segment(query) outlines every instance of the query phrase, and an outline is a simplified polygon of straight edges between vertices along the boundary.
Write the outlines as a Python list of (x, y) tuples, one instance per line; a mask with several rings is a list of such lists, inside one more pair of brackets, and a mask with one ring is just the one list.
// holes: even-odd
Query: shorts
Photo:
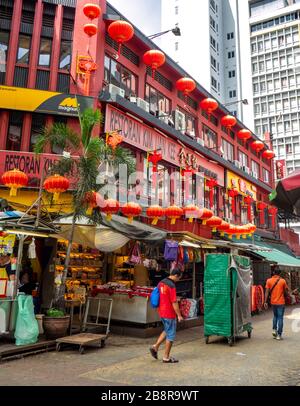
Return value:
[(172, 342), (175, 340), (176, 334), (176, 329), (177, 323), (176, 319), (170, 319), (162, 318), (161, 320), (163, 324), (164, 330), (166, 334), (166, 339), (171, 342)]

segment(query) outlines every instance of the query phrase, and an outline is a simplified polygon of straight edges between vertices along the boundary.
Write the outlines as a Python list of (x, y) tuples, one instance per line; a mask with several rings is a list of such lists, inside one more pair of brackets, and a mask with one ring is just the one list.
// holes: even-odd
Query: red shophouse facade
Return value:
[[(268, 196), (274, 186), (273, 161), (262, 159), (262, 153), (255, 153), (250, 146), (250, 142), (243, 142), (237, 138), (237, 132), (245, 126), (239, 122), (230, 132), (221, 126), (220, 119), (229, 112), (222, 105), (209, 117), (199, 106), (200, 101), (211, 95), (199, 85), (187, 100), (176, 90), (175, 83), (179, 78), (189, 75), (167, 57), (166, 62), (152, 78), (150, 69), (143, 63), (142, 56), (148, 50), (157, 47), (136, 28), (134, 38), (123, 46), (120, 57), (116, 59), (117, 45), (107, 34), (107, 28), (110, 22), (124, 17), (103, 0), (97, 1), (103, 13), (98, 20), (93, 21), (98, 27), (98, 34), (89, 40), (83, 31), (83, 25), (90, 21), (83, 14), (82, 8), (87, 0), (14, 0), (0, 0), (1, 10), (1, 43), (6, 55), (6, 72), (0, 74), (0, 94), (11, 92), (22, 95), (17, 102), (1, 96), (0, 113), (0, 171), (19, 164), (21, 156), (31, 157), (36, 137), (41, 127), (57, 121), (67, 122), (76, 127), (77, 121), (73, 95), (81, 95), (80, 104), (101, 108), (105, 119), (101, 133), (120, 129), (124, 139), (123, 146), (130, 148), (136, 158), (136, 169), (144, 175), (147, 182), (147, 151), (162, 148), (163, 159), (160, 163), (160, 173), (178, 171), (192, 161), (207, 178), (216, 178), (218, 183), (214, 198), (214, 210), (216, 214), (238, 224), (248, 223), (247, 210), (243, 205), (243, 196), (249, 194), (254, 198), (253, 215), (257, 226), (274, 231), (266, 208), (264, 225), (260, 224), (255, 202), (262, 201), (268, 203)], [(89, 98), (83, 96), (84, 81), (77, 68), (78, 56), (92, 56), (98, 67), (91, 77)], [(211, 231), (197, 223), (191, 225), (179, 220), (174, 230), (188, 230), (207, 238)], [(240, 192), (236, 198), (237, 214), (232, 216), (227, 193), (234, 183)], [(34, 168), (34, 164), (27, 160), (24, 168), (32, 178), (38, 178), (40, 168)], [(182, 130), (174, 128), (177, 118), (185, 116), (185, 124)], [(112, 94), (117, 88), (124, 90), (124, 96)], [(142, 100), (149, 102), (149, 111), (145, 110)], [(27, 98), (22, 88), (32, 89)], [(209, 203), (207, 190), (205, 196), (206, 207)], [(160, 193), (164, 194), (163, 185), (160, 181)], [(36, 104), (28, 103), (30, 99), (38, 100)], [(147, 184), (144, 191), (145, 195), (150, 188)], [(49, 151), (50, 160), (53, 153), (59, 151)], [(252, 142), (258, 138), (253, 133)], [(140, 99), (133, 103), (133, 97)], [(165, 222), (158, 224), (165, 227)]]

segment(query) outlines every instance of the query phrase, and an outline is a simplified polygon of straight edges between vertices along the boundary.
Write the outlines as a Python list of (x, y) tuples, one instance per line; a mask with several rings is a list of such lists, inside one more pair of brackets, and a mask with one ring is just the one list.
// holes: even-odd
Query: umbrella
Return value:
[(295, 215), (300, 216), (300, 170), (297, 170), (287, 177), (279, 181), (275, 190), (271, 193), (270, 197), (270, 201), (277, 207), (285, 210), (295, 214)]

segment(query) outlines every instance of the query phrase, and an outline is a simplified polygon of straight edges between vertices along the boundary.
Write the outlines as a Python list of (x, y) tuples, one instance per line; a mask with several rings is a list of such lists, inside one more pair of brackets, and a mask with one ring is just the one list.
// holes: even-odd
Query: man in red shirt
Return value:
[(283, 324), (283, 320), (285, 308), (285, 292), (289, 292), (288, 286), (285, 280), (280, 276), (282, 272), (278, 269), (276, 269), (272, 278), (268, 279), (266, 283), (265, 308), (268, 309), (268, 300), (269, 294), (271, 297), (271, 303), (273, 310), (274, 317), (273, 320), (273, 337), (278, 340), (282, 340)]
[(180, 312), (176, 294), (176, 287), (175, 283), (179, 281), (182, 274), (180, 270), (174, 268), (169, 277), (161, 281), (158, 286), (160, 295), (159, 296), (159, 307), (158, 311), (163, 324), (164, 330), (158, 339), (155, 345), (150, 348), (151, 355), (156, 359), (158, 359), (158, 351), (161, 344), (166, 340), (165, 351), (163, 359), (163, 363), (175, 363), (179, 361), (173, 357), (170, 357), (171, 348), (176, 336), (176, 316), (178, 317), (178, 321), (181, 322), (183, 318)]

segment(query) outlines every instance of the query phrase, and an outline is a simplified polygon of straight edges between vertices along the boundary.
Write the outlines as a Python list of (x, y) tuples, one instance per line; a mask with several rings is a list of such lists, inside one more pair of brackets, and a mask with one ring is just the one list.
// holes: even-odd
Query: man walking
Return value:
[(176, 294), (176, 283), (181, 279), (181, 272), (177, 269), (173, 269), (169, 277), (161, 281), (158, 286), (159, 290), (159, 313), (163, 326), (164, 330), (159, 337), (155, 345), (150, 348), (151, 355), (156, 359), (158, 359), (158, 351), (161, 344), (166, 340), (165, 349), (163, 360), (164, 363), (176, 363), (179, 361), (170, 355), (171, 349), (176, 336), (176, 325), (177, 327), (176, 315), (180, 323), (183, 319), (183, 318), (180, 312)]
[(274, 317), (273, 318), (273, 337), (278, 340), (282, 340), (283, 324), (283, 320), (285, 308), (285, 292), (289, 291), (286, 281), (281, 277), (281, 271), (277, 268), (274, 273), (273, 277), (267, 280), (266, 285), (265, 308), (268, 309), (268, 299), (270, 295), (270, 300), (273, 310)]

